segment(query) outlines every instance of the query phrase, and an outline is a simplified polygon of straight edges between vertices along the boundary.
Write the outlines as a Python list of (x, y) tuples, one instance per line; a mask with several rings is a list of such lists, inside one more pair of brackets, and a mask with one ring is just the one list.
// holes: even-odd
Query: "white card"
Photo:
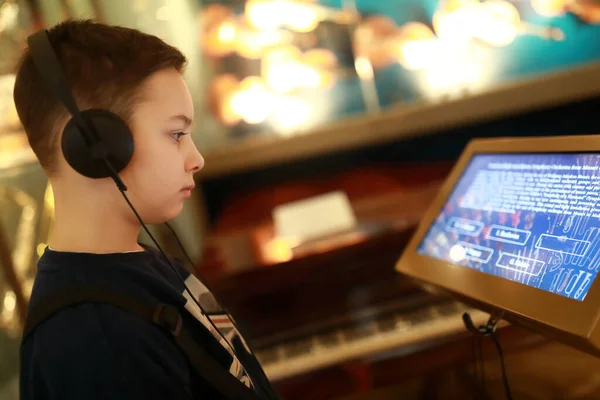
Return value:
[(278, 206), (272, 212), (276, 233), (280, 237), (288, 238), (294, 242), (301, 243), (312, 239), (329, 235), (354, 228), (356, 224), (356, 219), (349, 200), (345, 192), (337, 191)]

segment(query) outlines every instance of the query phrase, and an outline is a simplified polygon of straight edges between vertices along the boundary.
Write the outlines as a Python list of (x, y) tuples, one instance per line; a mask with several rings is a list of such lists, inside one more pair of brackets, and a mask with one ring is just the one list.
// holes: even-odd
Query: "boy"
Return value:
[[(203, 284), (177, 264), (176, 268), (195, 298), (203, 304), (203, 312), (195, 305), (181, 282), (156, 250), (140, 245), (137, 241), (141, 226), (111, 178), (91, 179), (77, 173), (66, 160), (60, 146), (63, 129), (72, 116), (45, 86), (32, 60), (30, 52), (26, 50), (19, 64), (14, 93), (16, 107), (30, 144), (52, 184), (55, 202), (55, 226), (48, 246), (39, 261), (29, 311), (44, 302), (44, 298), (65, 288), (83, 284), (99, 286), (151, 303), (164, 303), (178, 307), (183, 323), (197, 344), (229, 374), (260, 399), (277, 398), (263, 372), (229, 319)], [(145, 223), (154, 224), (168, 221), (179, 214), (194, 185), (193, 175), (203, 167), (204, 162), (189, 134), (194, 115), (192, 99), (181, 74), (187, 61), (180, 52), (157, 38), (132, 29), (113, 27), (89, 21), (66, 21), (48, 30), (48, 38), (59, 60), (79, 109), (102, 109), (111, 111), (126, 122), (133, 133), (134, 149), (132, 159), (120, 174), (130, 200)], [(21, 350), (21, 398), (34, 400), (57, 399), (216, 399), (227, 398), (208, 377), (197, 374), (184, 353), (164, 330), (140, 317), (108, 303), (84, 302), (60, 310), (42, 322), (23, 339)]]

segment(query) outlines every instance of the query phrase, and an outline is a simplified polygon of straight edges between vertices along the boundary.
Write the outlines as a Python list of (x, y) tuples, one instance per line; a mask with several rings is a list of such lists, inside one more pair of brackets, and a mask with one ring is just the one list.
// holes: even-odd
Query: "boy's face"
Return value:
[(182, 210), (184, 200), (190, 196), (190, 187), (194, 185), (193, 174), (203, 167), (204, 161), (192, 140), (190, 124), (194, 116), (192, 98), (181, 74), (174, 69), (163, 69), (150, 76), (144, 83), (144, 99), (135, 109), (130, 127), (134, 138), (134, 153), (130, 164), (121, 172), (121, 176), (128, 188), (128, 196), (146, 223), (152, 224), (161, 223), (176, 217)]

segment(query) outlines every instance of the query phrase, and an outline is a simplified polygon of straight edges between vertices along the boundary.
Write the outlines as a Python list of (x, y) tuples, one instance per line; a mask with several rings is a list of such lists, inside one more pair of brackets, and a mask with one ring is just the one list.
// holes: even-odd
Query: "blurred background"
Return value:
[[(185, 75), (195, 103), (196, 121), (192, 136), (206, 159), (206, 167), (197, 177), (197, 190), (174, 226), (196, 263), (195, 271), (203, 274), (244, 329), (276, 387), (285, 399), (374, 398), (501, 398), (498, 360), (488, 343), (477, 343), (462, 332), (460, 303), (428, 294), (394, 272), (394, 263), (465, 144), (473, 137), (596, 134), (600, 133), (600, 1), (594, 0), (153, 0), (0, 0), (0, 295), (0, 399), (17, 399), (18, 348), (23, 318), (38, 259), (50, 235), (53, 219), (53, 192), (29, 148), (13, 105), (14, 68), (29, 34), (69, 18), (85, 18), (135, 28), (157, 36), (182, 50), (190, 60)], [(513, 326), (502, 328), (517, 398), (562, 399), (599, 398), (599, 362)], [(338, 199), (329, 205), (347, 216), (345, 224), (323, 223), (319, 230), (290, 238), (277, 216), (294, 204), (326, 195)], [(170, 234), (155, 226), (153, 231), (174, 255), (181, 255)], [(561, 366), (541, 367), (559, 356), (566, 360)]]

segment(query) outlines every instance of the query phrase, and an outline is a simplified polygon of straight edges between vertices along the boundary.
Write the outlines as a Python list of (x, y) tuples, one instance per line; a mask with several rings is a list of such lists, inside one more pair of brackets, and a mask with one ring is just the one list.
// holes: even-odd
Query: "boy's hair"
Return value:
[[(171, 67), (182, 73), (187, 62), (186, 57), (177, 49), (167, 44), (157, 37), (124, 27), (110, 26), (88, 20), (70, 20), (61, 23), (48, 30), (48, 37), (62, 66), (71, 91), (80, 110), (93, 108), (109, 110), (116, 114), (129, 124), (135, 107), (143, 98), (143, 91), (139, 88), (145, 79), (158, 70)], [(29, 143), (40, 163), (50, 176), (54, 171), (59, 143), (60, 129), (69, 117), (68, 111), (45, 86), (33, 63), (29, 50), (26, 48), (19, 62), (13, 96), (18, 115), (27, 135)]]

